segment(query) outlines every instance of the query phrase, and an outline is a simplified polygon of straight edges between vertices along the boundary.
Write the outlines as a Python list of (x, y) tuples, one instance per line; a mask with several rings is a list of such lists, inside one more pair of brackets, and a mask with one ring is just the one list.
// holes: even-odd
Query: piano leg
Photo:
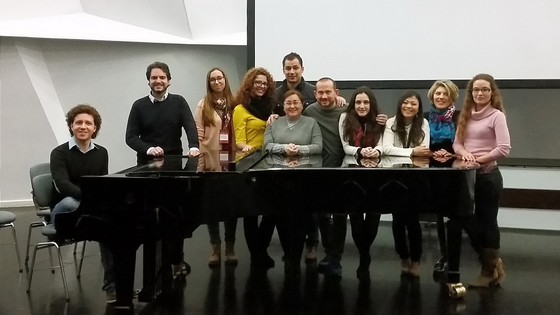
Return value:
[(133, 310), (133, 293), (134, 279), (136, 256), (136, 251), (137, 247), (124, 246), (113, 248), (115, 280), (117, 299), (115, 307), (117, 309), (126, 309)]
[[(158, 270), (158, 266), (156, 266), (157, 256), (156, 252), (158, 252), (156, 242), (148, 241), (143, 244), (143, 286), (138, 296), (138, 300), (141, 302), (152, 302), (156, 298), (155, 292), (156, 270)], [(160, 244), (159, 248), (161, 251), (161, 242)]]
[(459, 270), (460, 266), (460, 260), (462, 240), (462, 225), (459, 219), (454, 218), (449, 220), (447, 223), (447, 234), (448, 238), (447, 242), (448, 264), (447, 285), (449, 296), (454, 299), (460, 299), (466, 295), (466, 288), (460, 281), (460, 274)]

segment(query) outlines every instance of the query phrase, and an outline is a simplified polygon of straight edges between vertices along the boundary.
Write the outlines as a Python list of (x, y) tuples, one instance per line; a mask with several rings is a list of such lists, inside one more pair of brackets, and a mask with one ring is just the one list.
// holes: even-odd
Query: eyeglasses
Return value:
[(296, 106), (296, 107), (300, 105), (301, 103), (302, 102), (295, 100), (297, 101), (292, 101), (286, 102), (285, 101), (284, 106), (288, 107), (292, 106)]
[(473, 94), (479, 94), (477, 93), (481, 92), (485, 94), (489, 93), (490, 91), (491, 93), (491, 89), (486, 87), (482, 88), (473, 88), (472, 91)]
[(224, 79), (224, 77), (220, 76), (219, 77), (211, 78), (209, 80), (210, 83), (213, 83), (218, 82)]
[(268, 83), (267, 82), (259, 81), (254, 81), (254, 86), (261, 87), (267, 87), (268, 85)]

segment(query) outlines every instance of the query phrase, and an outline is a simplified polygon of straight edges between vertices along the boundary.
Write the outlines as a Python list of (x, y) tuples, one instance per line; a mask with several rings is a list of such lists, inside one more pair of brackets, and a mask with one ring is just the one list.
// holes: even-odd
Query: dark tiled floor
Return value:
[[(434, 283), (431, 276), (431, 267), (438, 255), (435, 228), (424, 228), (424, 248), (422, 276), (419, 280), (400, 278), (399, 261), (394, 251), (390, 227), (384, 223), (372, 250), (371, 283), (360, 283), (355, 275), (359, 257), (349, 235), (343, 261), (343, 278), (339, 281), (333, 281), (318, 275), (313, 267), (303, 267), (301, 281), (284, 281), (279, 242), (275, 239), (269, 251), (278, 265), (264, 274), (251, 274), (241, 224), (239, 224), (237, 252), (241, 258), (238, 267), (212, 270), (206, 266), (209, 249), (206, 226), (200, 227), (186, 244), (187, 259), (193, 268), (193, 273), (188, 277), (186, 285), (178, 285), (171, 300), (155, 304), (135, 303), (135, 314), (264, 314), (268, 315), (281, 314), (557, 314), (560, 307), (558, 292), (560, 277), (560, 233), (525, 231), (502, 231), (502, 251), (508, 274), (507, 280), (502, 289), (470, 290), (465, 298), (459, 301), (450, 300), (438, 284)], [(0, 245), (0, 315), (61, 314), (74, 315), (113, 314), (115, 310), (105, 305), (105, 296), (101, 290), (102, 274), (98, 245), (88, 242), (82, 277), (76, 279), (77, 265), (70, 246), (62, 247), (67, 278), (70, 289), (70, 301), (66, 304), (60, 273), (50, 274), (47, 252), (39, 256), (30, 295), (26, 293), (27, 273), (18, 274), (13, 246)], [(18, 208), (16, 224), (21, 255), (25, 255), (25, 244), (28, 222), (36, 219), (32, 208)], [(474, 254), (465, 241), (462, 260), (462, 273), (464, 282), (475, 276), (478, 268)], [(0, 242), (10, 241), (12, 235), (4, 228), (0, 233)], [(138, 265), (136, 285), (141, 285), (140, 267)]]

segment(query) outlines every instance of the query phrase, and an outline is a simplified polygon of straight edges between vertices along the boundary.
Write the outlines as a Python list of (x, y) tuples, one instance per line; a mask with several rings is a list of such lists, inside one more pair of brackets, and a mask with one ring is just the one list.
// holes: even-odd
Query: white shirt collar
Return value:
[(76, 140), (74, 136), (73, 137), (72, 136), (68, 142), (69, 146), (69, 149), (72, 149), (75, 145), (82, 153), (86, 153), (91, 150), (95, 148), (96, 148), (94, 143), (92, 142), (94, 141), (90, 141), (90, 145), (89, 146), (85, 152), (81, 150), (80, 146), (78, 145)]
[(150, 92), (148, 96), (151, 102), (154, 103), (155, 103), (155, 101), (161, 102), (165, 100), (168, 96), (169, 92), (167, 90), (161, 99), (157, 99), (153, 96), (151, 92)]

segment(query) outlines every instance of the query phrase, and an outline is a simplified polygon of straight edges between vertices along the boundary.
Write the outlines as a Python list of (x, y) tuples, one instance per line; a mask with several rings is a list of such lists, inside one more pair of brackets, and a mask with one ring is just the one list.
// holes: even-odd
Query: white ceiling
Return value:
[(140, 0), (0, 0), (0, 36), (68, 39), (183, 44), (238, 45), (246, 45), (246, 0), (160, 0), (156, 1)]

